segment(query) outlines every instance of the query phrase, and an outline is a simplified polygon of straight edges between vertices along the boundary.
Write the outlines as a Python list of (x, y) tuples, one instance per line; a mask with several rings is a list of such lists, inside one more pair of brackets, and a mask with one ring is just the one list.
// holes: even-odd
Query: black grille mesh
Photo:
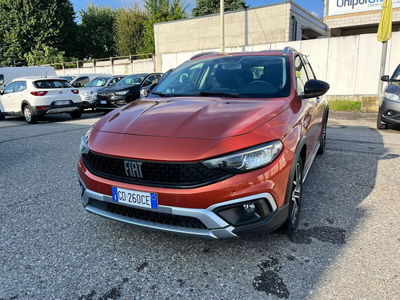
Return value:
[(134, 160), (141, 163), (143, 178), (133, 178), (126, 175), (124, 165), (125, 159), (106, 156), (89, 151), (83, 158), (84, 163), (91, 172), (101, 177), (124, 182), (150, 186), (174, 187), (181, 188), (197, 187), (219, 181), (230, 177), (231, 175), (219, 169), (209, 169), (200, 163), (171, 163), (148, 161), (142, 161)]
[(150, 211), (140, 209), (116, 204), (112, 203), (99, 201), (91, 199), (90, 203), (94, 206), (101, 209), (106, 210), (112, 213), (124, 216), (135, 219), (161, 224), (180, 227), (202, 229), (206, 229), (206, 226), (199, 220), (195, 218), (191, 217), (174, 215), (166, 213)]

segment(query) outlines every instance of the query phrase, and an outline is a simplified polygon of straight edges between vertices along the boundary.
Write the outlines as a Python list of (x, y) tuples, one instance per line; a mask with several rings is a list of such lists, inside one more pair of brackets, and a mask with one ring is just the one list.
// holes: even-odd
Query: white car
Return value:
[(107, 77), (112, 75), (106, 74), (100, 74), (92, 73), (90, 74), (79, 74), (67, 75), (65, 76), (72, 77), (73, 75), (73, 79), (70, 82), (71, 85), (78, 88), (86, 86), (90, 81), (96, 78), (101, 77)]
[(115, 76), (110, 76), (98, 77), (92, 80), (84, 87), (80, 88), (80, 95), (82, 99), (84, 107), (86, 108), (90, 107), (94, 108), (96, 103), (97, 97), (97, 93), (103, 89), (108, 87), (112, 87), (113, 86), (123, 78), (126, 77), (123, 75), (113, 75)]
[(69, 113), (72, 118), (81, 118), (82, 101), (79, 95), (79, 90), (73, 87), (64, 79), (60, 79), (37, 77), (27, 77), (25, 78), (17, 78), (7, 85), (0, 93), (0, 120), (5, 118), (6, 115), (23, 116), (28, 124), (33, 124), (38, 120), (49, 114), (62, 113)]

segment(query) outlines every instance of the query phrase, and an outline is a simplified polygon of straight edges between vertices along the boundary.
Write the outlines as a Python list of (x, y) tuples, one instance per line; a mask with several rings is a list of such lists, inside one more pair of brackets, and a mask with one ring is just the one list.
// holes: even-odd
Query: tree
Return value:
[(118, 55), (123, 56), (134, 54), (138, 54), (139, 50), (143, 48), (143, 37), (145, 25), (146, 18), (146, 14), (137, 6), (139, 5), (135, 5), (129, 9), (120, 9), (117, 11), (115, 24), (114, 27), (115, 34), (114, 38), (115, 42), (115, 47)]
[(187, 17), (186, 8), (182, 6), (181, 0), (145, 0), (144, 6), (147, 13), (147, 19), (145, 23), (143, 48), (141, 50), (142, 53), (155, 53), (154, 42), (154, 32), (153, 25), (156, 23), (182, 19)]
[(74, 55), (72, 45), (75, 45), (74, 32), (77, 28), (74, 20), (75, 16), (71, 2), (68, 0), (49, 0), (45, 1), (39, 0), (0, 0), (0, 65), (8, 66), (13, 65), (26, 65), (27, 53), (32, 53), (38, 49), (38, 45), (51, 48), (65, 52), (65, 55)]
[[(196, 6), (192, 11), (192, 15), (195, 16), (201, 16), (219, 13), (220, 9), (220, 0), (196, 0)], [(232, 11), (244, 8), (246, 4), (245, 5), (245, 1), (241, 0), (224, 0), (225, 10), (226, 11)]]
[(56, 49), (57, 48), (42, 45), (38, 44), (37, 47), (30, 52), (25, 54), (24, 57), (29, 65), (31, 66), (40, 65), (51, 64), (60, 63), (64, 62), (64, 57), (65, 53)]
[(99, 7), (92, 4), (85, 10), (80, 11), (81, 23), (79, 26), (79, 36), (82, 43), (82, 50), (80, 57), (87, 58), (99, 58), (115, 56), (116, 53), (114, 45), (114, 27), (116, 15), (115, 11), (108, 7)]

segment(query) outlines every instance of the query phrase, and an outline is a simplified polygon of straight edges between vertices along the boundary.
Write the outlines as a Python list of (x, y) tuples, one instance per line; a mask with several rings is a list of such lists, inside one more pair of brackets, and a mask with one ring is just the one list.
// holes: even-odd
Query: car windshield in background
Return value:
[(400, 64), (395, 71), (392, 78), (394, 80), (400, 80)]
[(132, 85), (140, 85), (145, 77), (146, 77), (146, 74), (137, 74), (139, 75), (134, 75), (128, 76), (120, 80), (115, 86)]
[(110, 79), (108, 78), (97, 78), (89, 82), (86, 86), (87, 87), (101, 87), (105, 86), (107, 82)]
[(264, 98), (287, 97), (290, 93), (290, 74), (288, 60), (286, 56), (270, 56), (260, 55), (248, 56), (249, 55), (220, 57), (204, 60), (197, 60), (188, 62), (182, 65), (169, 74), (155, 89), (152, 93), (164, 96), (212, 96), (250, 98)]
[(43, 89), (60, 88), (70, 88), (72, 87), (67, 81), (63, 80), (41, 80), (33, 82), (34, 86), (39, 89)]
[(70, 82), (76, 77), (74, 76), (62, 76), (61, 78), (66, 80)]

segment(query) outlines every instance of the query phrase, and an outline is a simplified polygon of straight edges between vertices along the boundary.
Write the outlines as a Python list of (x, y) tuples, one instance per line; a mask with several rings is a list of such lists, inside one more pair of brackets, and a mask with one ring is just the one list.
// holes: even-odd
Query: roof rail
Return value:
[(197, 54), (191, 57), (190, 60), (192, 60), (199, 57), (213, 54), (220, 54), (220, 52), (213, 51), (215, 52), (205, 52)]
[(289, 54), (291, 52), (299, 52), (297, 50), (292, 47), (285, 47), (284, 49), (284, 53), (287, 54)]

